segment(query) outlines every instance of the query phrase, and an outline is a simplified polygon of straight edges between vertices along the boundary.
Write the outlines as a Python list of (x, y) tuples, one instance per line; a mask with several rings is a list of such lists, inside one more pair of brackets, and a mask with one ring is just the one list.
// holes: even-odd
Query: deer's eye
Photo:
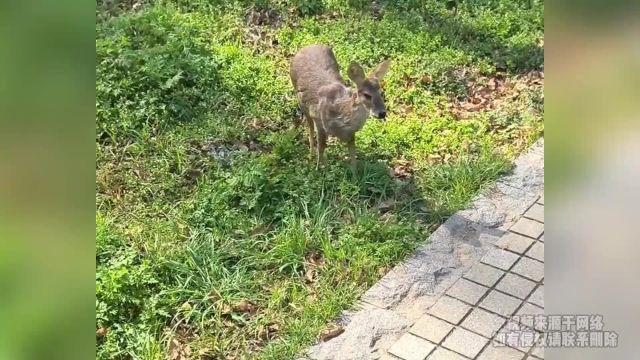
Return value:
[(366, 100), (371, 100), (371, 96), (368, 94), (364, 93), (363, 96), (364, 96)]

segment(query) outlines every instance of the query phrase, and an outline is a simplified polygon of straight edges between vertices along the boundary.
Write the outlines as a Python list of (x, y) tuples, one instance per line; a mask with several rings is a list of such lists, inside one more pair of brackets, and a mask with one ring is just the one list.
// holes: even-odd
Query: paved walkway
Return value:
[[(446, 360), (462, 359), (497, 360), (544, 359), (543, 349), (533, 346), (534, 338), (540, 334), (525, 325), (534, 326), (533, 316), (544, 314), (544, 196), (538, 199), (481, 260), (456, 281), (436, 303), (403, 335), (389, 348), (387, 358), (409, 360)], [(511, 331), (517, 327), (508, 321), (520, 321), (519, 329), (530, 330), (520, 333)], [(526, 333), (531, 334), (530, 340), (516, 335)]]
[[(472, 202), (469, 207), (454, 214), (432, 234), (428, 242), (422, 246), (408, 259), (393, 269), (363, 295), (358, 308), (343, 314), (339, 321), (344, 328), (343, 334), (325, 342), (319, 342), (308, 350), (304, 359), (323, 360), (350, 360), (401, 359), (405, 360), (446, 359), (543, 359), (542, 349), (532, 348), (533, 342), (540, 334), (526, 327), (520, 337), (514, 337), (511, 331), (519, 321), (532, 326), (531, 316), (512, 319), (514, 315), (539, 314), (543, 313), (544, 271), (544, 189), (544, 140), (540, 139), (524, 154), (517, 159), (513, 173), (498, 180), (495, 186), (482, 192)], [(527, 344), (519, 343), (527, 333)]]

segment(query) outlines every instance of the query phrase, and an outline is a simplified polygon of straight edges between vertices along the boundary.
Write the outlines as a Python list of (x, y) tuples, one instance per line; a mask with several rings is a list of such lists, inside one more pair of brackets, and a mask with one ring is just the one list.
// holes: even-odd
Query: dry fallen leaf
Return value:
[(255, 305), (248, 301), (243, 299), (243, 300), (239, 301), (238, 303), (234, 304), (233, 309), (234, 312), (251, 313), (253, 313), (256, 309)]
[(340, 335), (344, 332), (344, 328), (342, 326), (336, 325), (332, 327), (323, 331), (320, 335), (320, 341), (325, 342)]
[(315, 282), (317, 274), (315, 267), (308, 267), (305, 271), (305, 275), (306, 281), (307, 283), (311, 283)]
[(108, 330), (108, 329), (104, 327), (101, 327), (96, 330), (96, 336), (100, 337), (104, 337), (107, 334)]
[(217, 305), (217, 308), (221, 315), (228, 315), (232, 313), (233, 311), (233, 309), (229, 304), (222, 302)]
[(313, 265), (317, 267), (323, 266), (325, 262), (325, 260), (323, 256), (320, 252), (316, 251), (313, 251), (308, 254), (305, 257), (306, 262)]
[(378, 269), (378, 274), (381, 278), (382, 277), (390, 270), (386, 267), (382, 267)]
[(318, 268), (322, 267), (325, 263), (325, 260), (321, 253), (313, 251), (305, 256), (305, 261), (304, 265), (305, 269), (305, 277), (308, 283), (313, 283), (317, 278)]
[(391, 176), (402, 179), (410, 178), (412, 174), (411, 164), (409, 161), (402, 159), (397, 159), (390, 165), (392, 166), (390, 172)]
[(263, 327), (259, 330), (258, 335), (259, 338), (265, 340), (269, 340), (273, 338), (280, 330), (280, 326), (279, 325), (275, 323), (271, 323), (266, 326)]
[(169, 346), (169, 360), (187, 360), (191, 354), (191, 350), (189, 346), (181, 343), (175, 338), (170, 341)]

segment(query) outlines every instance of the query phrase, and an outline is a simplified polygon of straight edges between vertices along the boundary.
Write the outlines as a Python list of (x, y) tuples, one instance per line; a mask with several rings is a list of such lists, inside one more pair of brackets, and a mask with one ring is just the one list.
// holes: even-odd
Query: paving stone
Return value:
[(485, 348), (485, 349), (482, 353), (477, 359), (480, 360), (520, 360), (524, 358), (525, 354), (512, 348), (506, 347), (507, 346), (497, 347), (490, 345)]
[(531, 355), (541, 359), (544, 359), (544, 347), (537, 345), (535, 346), (534, 346), (531, 352)]
[[(530, 315), (534, 316), (539, 315), (543, 315), (545, 310), (539, 307), (528, 303), (524, 303), (523, 305), (516, 313), (517, 316), (521, 317), (524, 315)], [(525, 322), (524, 324), (528, 326), (533, 326), (533, 320), (531, 320), (532, 321), (531, 323)]]
[(525, 299), (531, 292), (536, 286), (536, 283), (524, 278), (517, 275), (511, 273), (507, 273), (500, 281), (495, 288), (510, 295), (512, 295), (521, 299)]
[(540, 222), (544, 222), (544, 206), (539, 204), (535, 204), (523, 215), (526, 217), (536, 220)]
[(521, 275), (533, 280), (537, 282), (544, 278), (544, 264), (538, 261), (534, 260), (524, 257), (522, 257), (515, 265), (512, 270), (513, 272)]
[(475, 308), (465, 319), (461, 325), (463, 327), (473, 331), (489, 338), (493, 336), (500, 328), (506, 320), (499, 316), (488, 312), (479, 308)]
[(522, 218), (511, 227), (510, 230), (530, 237), (536, 239), (543, 233), (544, 229), (544, 224), (540, 223), (536, 221), (525, 218)]
[(480, 307), (501, 315), (507, 317), (511, 316), (515, 311), (522, 301), (514, 297), (507, 295), (501, 293), (493, 289), (482, 301), (480, 304)]
[(531, 295), (527, 301), (531, 303), (541, 307), (544, 307), (544, 285), (538, 287)]
[(440, 347), (439, 347), (426, 359), (429, 360), (466, 360), (466, 358), (462, 356), (444, 348)]
[(446, 293), (451, 296), (464, 301), (471, 304), (476, 304), (479, 299), (485, 294), (488, 288), (465, 279), (461, 277)]
[(477, 262), (464, 276), (465, 278), (469, 279), (489, 287), (492, 287), (505, 272), (486, 265)]
[(534, 240), (516, 233), (508, 232), (497, 241), (496, 244), (497, 247), (515, 252), (521, 254), (525, 252)]
[(454, 326), (444, 321), (427, 314), (420, 318), (413, 326), (410, 330), (410, 332), (416, 335), (426, 339), (435, 343), (439, 343), (450, 331)]
[(544, 242), (544, 233), (539, 239), (540, 241)]
[(541, 261), (544, 262), (544, 243), (540, 242), (536, 242), (527, 252), (526, 255), (533, 258)]
[(504, 270), (508, 270), (518, 259), (518, 255), (508, 251), (496, 248), (489, 250), (489, 252), (482, 258), (481, 262)]
[(388, 352), (405, 360), (424, 360), (427, 356), (437, 345), (406, 332), (400, 339), (389, 348)]
[(412, 322), (393, 311), (389, 310), (373, 308), (358, 311), (348, 316), (345, 320), (344, 333), (326, 342), (319, 342), (310, 348), (306, 356), (314, 360), (335, 358), (335, 354), (339, 354), (346, 359), (361, 359), (368, 358), (371, 353), (380, 349), (386, 349), (396, 342), (399, 335), (406, 331), (410, 326)]
[[(386, 351), (385, 351), (381, 353), (379, 358), (376, 360), (395, 360), (402, 359), (398, 357), (389, 353)], [(371, 357), (374, 359), (375, 359), (375, 357)]]
[(443, 346), (454, 351), (471, 358), (475, 357), (482, 349), (488, 341), (488, 339), (461, 328), (456, 328), (445, 340), (442, 345)]
[(458, 324), (463, 317), (464, 317), (471, 307), (459, 300), (446, 296), (442, 296), (428, 311), (428, 313), (440, 318), (448, 321), (454, 324)]
[(511, 174), (501, 178), (499, 181), (513, 187), (524, 190), (533, 194), (537, 194), (542, 193), (544, 186), (544, 141), (538, 141), (524, 154), (518, 157), (515, 162), (516, 167)]
[[(498, 343), (505, 344), (509, 347), (519, 350), (522, 352), (526, 353), (540, 340), (540, 334), (532, 329), (520, 325), (516, 322), (510, 319), (505, 326), (499, 332), (495, 337), (491, 345)], [(518, 329), (516, 330), (509, 330), (511, 329)]]
[(537, 202), (540, 204), (543, 204), (544, 206), (544, 194), (541, 194), (543, 195), (539, 198)]

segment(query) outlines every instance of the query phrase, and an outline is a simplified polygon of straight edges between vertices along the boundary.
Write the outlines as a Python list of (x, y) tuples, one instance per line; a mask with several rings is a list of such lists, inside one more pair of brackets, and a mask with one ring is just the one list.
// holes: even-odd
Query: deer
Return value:
[(326, 161), (324, 153), (329, 134), (347, 144), (352, 171), (355, 175), (357, 163), (356, 157), (355, 134), (362, 129), (370, 114), (384, 122), (387, 113), (380, 83), (386, 74), (391, 63), (390, 59), (382, 61), (367, 77), (359, 63), (351, 62), (347, 73), (349, 78), (355, 85), (355, 89), (349, 88), (340, 75), (340, 68), (331, 47), (319, 44), (314, 44), (301, 48), (292, 59), (290, 65), (290, 77), (304, 117), (309, 129), (310, 156), (313, 160), (314, 149), (317, 153), (316, 170)]

